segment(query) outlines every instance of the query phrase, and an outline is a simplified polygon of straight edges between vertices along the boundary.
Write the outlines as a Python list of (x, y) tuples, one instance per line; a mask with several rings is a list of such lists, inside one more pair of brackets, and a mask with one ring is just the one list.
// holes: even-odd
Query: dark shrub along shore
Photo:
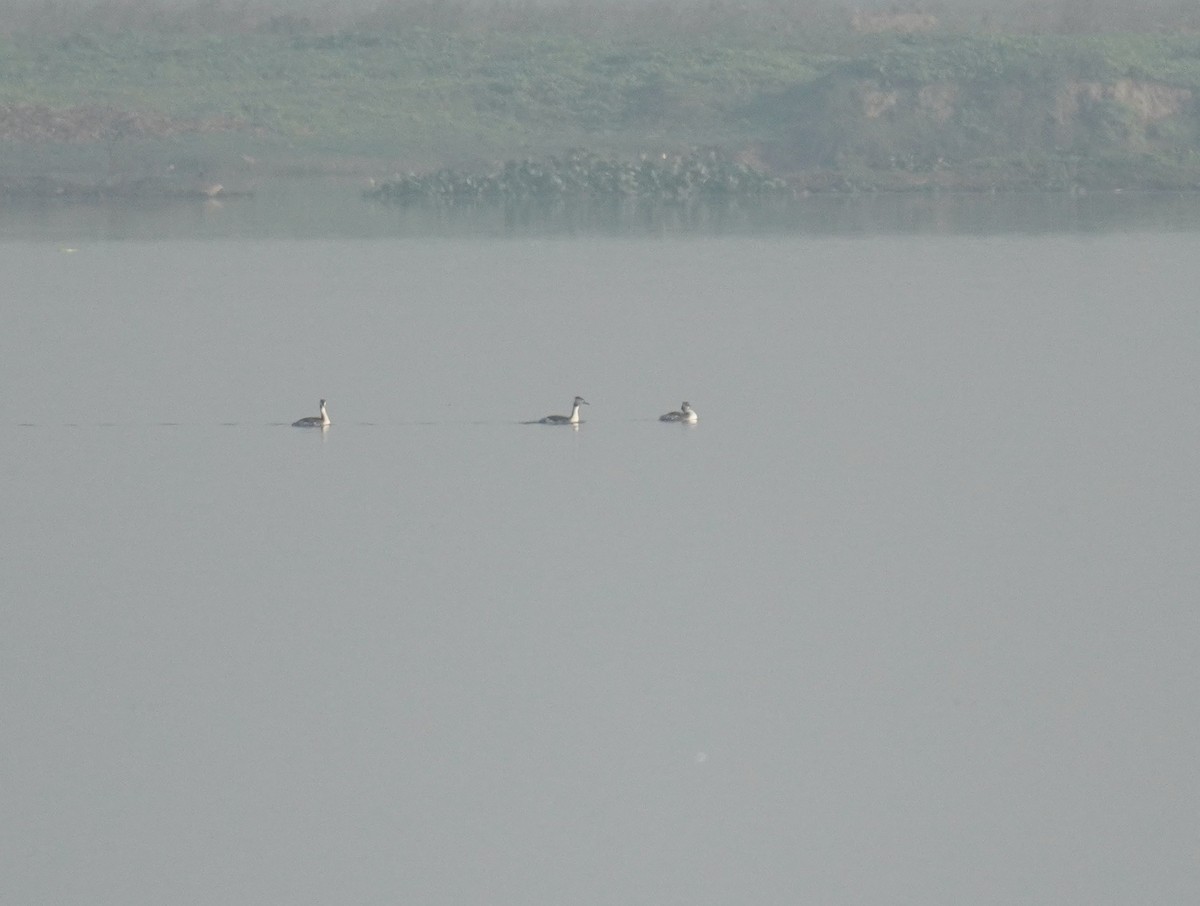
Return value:
[(679, 155), (646, 155), (637, 160), (622, 160), (576, 149), (561, 157), (552, 157), (542, 161), (510, 161), (497, 171), (476, 176), (447, 169), (426, 175), (411, 174), (375, 185), (366, 194), (370, 197), (397, 203), (520, 201), (549, 201), (607, 197), (670, 201), (737, 196), (776, 196), (793, 194), (788, 181), (772, 177), (716, 148)]

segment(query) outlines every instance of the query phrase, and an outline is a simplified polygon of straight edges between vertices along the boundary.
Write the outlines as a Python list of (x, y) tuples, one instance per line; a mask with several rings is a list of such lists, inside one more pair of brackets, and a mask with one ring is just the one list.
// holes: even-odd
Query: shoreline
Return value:
[(446, 169), (381, 178), (374, 175), (391, 169), (387, 163), (332, 157), (299, 165), (214, 168), (213, 175), (115, 175), (101, 168), (16, 175), (0, 174), (0, 200), (74, 203), (223, 200), (250, 197), (270, 187), (300, 187), (306, 184), (344, 182), (348, 192), (391, 205), (438, 204), (449, 207), (519, 202), (538, 199), (561, 202), (638, 200), (664, 203), (722, 199), (745, 201), (828, 196), (887, 195), (910, 196), (1016, 194), (1200, 193), (1200, 166), (1138, 168), (1134, 163), (1118, 168), (1103, 162), (1073, 161), (1044, 166), (1039, 172), (1012, 167), (984, 170), (969, 168), (922, 173), (865, 170), (817, 170), (781, 176), (753, 170), (745, 185), (721, 184), (715, 189), (701, 183), (678, 190), (643, 191), (637, 187), (601, 185), (598, 180), (574, 186), (521, 185), (507, 188), (498, 176), (517, 167), (545, 167), (547, 159), (508, 161), (502, 166), (476, 171)]

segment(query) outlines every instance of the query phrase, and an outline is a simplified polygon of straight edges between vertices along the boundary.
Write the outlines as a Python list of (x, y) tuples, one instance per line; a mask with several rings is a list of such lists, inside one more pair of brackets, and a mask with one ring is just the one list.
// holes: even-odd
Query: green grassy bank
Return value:
[(0, 39), (0, 184), (12, 191), (74, 186), (132, 187), (243, 186), (288, 174), (345, 173), (387, 180), (409, 172), (500, 173), (506, 160), (555, 158), (576, 147), (606, 158), (630, 160), (712, 147), (748, 166), (808, 190), (1075, 188), (1200, 188), (1200, 34), (1025, 35), (945, 32), (929, 22), (871, 30), (824, 20), (786, 28), (742, 22), (735, 28), (570, 28), (528, 17), (519, 22), (378, 22), (331, 29), (285, 18), (238, 30), (54, 30), (11, 33)]

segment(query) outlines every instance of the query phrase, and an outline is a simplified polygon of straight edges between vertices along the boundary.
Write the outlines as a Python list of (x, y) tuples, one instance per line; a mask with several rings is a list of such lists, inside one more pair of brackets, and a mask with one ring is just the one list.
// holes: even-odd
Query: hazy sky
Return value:
[[(1195, 4), (1188, 0), (1146, 0), (1132, 5), (1123, 0), (1021, 0), (1015, 3), (1004, 0), (924, 0), (918, 3), (897, 4), (894, 0), (797, 0), (796, 4), (777, 0), (742, 0), (729, 6), (751, 12), (757, 7), (778, 11), (838, 11), (913, 10), (933, 14), (951, 28), (993, 27), (1036, 30), (1069, 30), (1163, 28), (1196, 24)], [(408, 0), (245, 0), (218, 0), (214, 5), (206, 0), (137, 0), (131, 3), (111, 0), (0, 0), (0, 20), (60, 27), (59, 14), (93, 9), (104, 11), (98, 20), (119, 21), (145, 14), (146, 10), (202, 10), (201, 22), (215, 9), (239, 22), (263, 15), (289, 14), (308, 17), (319, 23), (336, 23), (382, 9), (406, 7)], [(493, 6), (623, 8), (652, 7), (679, 8), (711, 6), (711, 0), (505, 0), (448, 0), (448, 5), (478, 9)], [(416, 0), (412, 5), (421, 8), (429, 6)]]

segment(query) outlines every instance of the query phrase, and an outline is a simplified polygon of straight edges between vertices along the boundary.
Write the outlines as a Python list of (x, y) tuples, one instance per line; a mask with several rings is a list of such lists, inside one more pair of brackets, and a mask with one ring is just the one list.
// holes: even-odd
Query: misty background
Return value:
[(400, 0), (341, 0), (335, 3), (324, 0), (208, 0), (172, 2), (157, 0), (52, 0), (6, 0), (0, 7), (0, 27), (9, 30), (51, 30), (151, 28), (170, 30), (228, 30), (274, 28), (349, 28), (393, 24), (488, 27), (502, 21), (510, 27), (525, 23), (539, 28), (604, 29), (622, 26), (677, 29), (724, 28), (736, 30), (747, 22), (767, 23), (768, 27), (826, 27), (849, 21), (855, 14), (930, 17), (941, 27), (952, 31), (985, 31), (1083, 33), (1114, 31), (1166, 31), (1200, 27), (1200, 14), (1191, 0), (1147, 0), (1134, 4), (1113, 0), (1017, 0), (929, 0), (917, 3), (897, 3), (892, 0), (729, 0), (588, 0), (579, 3), (556, 0)]

